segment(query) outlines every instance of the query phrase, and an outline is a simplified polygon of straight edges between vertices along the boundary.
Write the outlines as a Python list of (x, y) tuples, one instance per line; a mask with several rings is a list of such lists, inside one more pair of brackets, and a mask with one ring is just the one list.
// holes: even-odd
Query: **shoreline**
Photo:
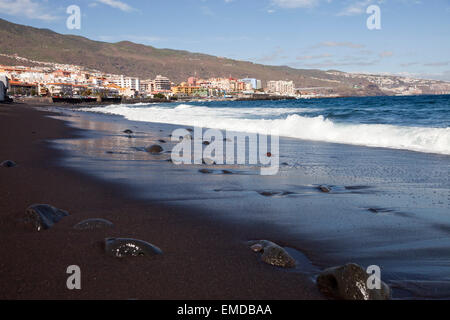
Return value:
[[(103, 105), (130, 104), (140, 104), (144, 103), (148, 104), (159, 103), (175, 103), (206, 102), (210, 101), (219, 102), (226, 101), (230, 102), (235, 101), (239, 102), (246, 101), (271, 101), (294, 100), (304, 100), (337, 99), (365, 98), (382, 97), (395, 97), (399, 98), (406, 97), (443, 96), (450, 96), (450, 94), (422, 94), (420, 95), (374, 95), (360, 96), (356, 95), (328, 96), (305, 97), (279, 96), (252, 97), (216, 98), (207, 97), (200, 99), (194, 97), (174, 99), (175, 100), (145, 98), (123, 99), (120, 101), (109, 101), (81, 102), (74, 102), (72, 98), (67, 98), (67, 102), (51, 102), (52, 98), (38, 97), (40, 98), (30, 97), (13, 100), (10, 102), (4, 102), (4, 105), (16, 104), (20, 104), (46, 106), (50, 107), (51, 106), (61, 107), (68, 106), (85, 107)], [(61, 100), (65, 100), (62, 97)]]
[[(181, 125), (144, 121), (134, 121), (119, 115), (109, 115), (73, 110), (59, 109), (63, 115), (55, 118), (67, 120), (73, 128), (88, 129), (82, 139), (57, 142), (58, 148), (67, 151), (64, 162), (66, 166), (113, 183), (121, 183), (137, 197), (192, 211), (219, 224), (246, 225), (248, 230), (255, 230), (255, 224), (261, 224), (261, 233), (246, 239), (268, 238), (286, 248), (292, 248), (302, 256), (297, 261), (307, 260), (299, 266), (302, 271), (311, 266), (317, 270), (311, 274), (317, 276), (318, 270), (355, 261), (362, 266), (379, 265), (383, 270), (383, 279), (395, 287), (394, 297), (402, 299), (449, 297), (450, 282), (440, 265), (447, 263), (449, 257), (441, 248), (445, 245), (442, 237), (446, 235), (445, 191), (449, 183), (437, 176), (445, 177), (445, 167), (450, 159), (446, 156), (403, 150), (358, 146), (284, 138), (280, 139), (280, 155), (287, 164), (282, 166), (280, 174), (268, 179), (253, 174), (251, 166), (215, 166), (210, 168), (215, 173), (207, 176), (201, 173), (202, 166), (175, 166), (166, 161), (169, 155), (153, 156), (141, 151), (145, 145), (158, 144), (159, 139), (170, 140), (170, 133)], [(332, 186), (329, 194), (321, 192), (318, 185)], [(126, 129), (133, 129), (134, 133), (131, 138), (121, 133)], [(167, 151), (174, 145), (167, 141), (162, 144)], [(221, 175), (219, 169), (225, 169), (235, 174)], [(418, 174), (409, 171), (411, 167), (417, 168)], [(433, 258), (443, 254), (438, 263)], [(354, 248), (355, 240), (359, 245)], [(417, 185), (418, 180), (425, 181)]]
[[(0, 130), (2, 137), (0, 156), (2, 161), (8, 159), (18, 162), (18, 167), (1, 170), (2, 179), (0, 192), (3, 196), (0, 205), (0, 239), (3, 243), (0, 254), (4, 258), (0, 264), (0, 299), (206, 299), (287, 300), (310, 299), (324, 299), (309, 276), (296, 272), (288, 272), (263, 264), (249, 249), (245, 241), (259, 237), (272, 240), (275, 235), (261, 223), (250, 228), (237, 224), (217, 224), (213, 218), (207, 218), (185, 208), (176, 208), (131, 197), (123, 186), (110, 184), (77, 171), (59, 166), (64, 152), (50, 147), (48, 140), (77, 138), (82, 131), (67, 126), (63, 121), (48, 118), (51, 113), (35, 110), (31, 105), (9, 104), (0, 106)], [(130, 237), (145, 240), (161, 248), (164, 255), (155, 259), (129, 259), (121, 261), (106, 256), (101, 247), (102, 240), (107, 237)], [(36, 203), (46, 203), (68, 211), (70, 215), (50, 229), (39, 233), (27, 230), (23, 222), (26, 207)], [(103, 218), (114, 222), (114, 229), (81, 232), (73, 229), (73, 225), (87, 218)], [(69, 265), (79, 265), (82, 273), (82, 291), (69, 291), (65, 286), (67, 278), (66, 270)]]

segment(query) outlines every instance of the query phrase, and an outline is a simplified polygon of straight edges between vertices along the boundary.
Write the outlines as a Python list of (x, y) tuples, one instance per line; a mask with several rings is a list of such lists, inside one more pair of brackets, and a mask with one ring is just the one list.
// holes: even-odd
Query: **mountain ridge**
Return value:
[[(177, 84), (196, 74), (203, 78), (231, 76), (237, 78), (253, 77), (265, 81), (274, 80), (292, 80), (297, 87), (307, 88), (312, 87), (328, 87), (328, 93), (336, 93), (342, 95), (376, 95), (387, 94), (378, 85), (361, 77), (349, 77), (348, 73), (337, 71), (325, 71), (313, 69), (297, 69), (286, 66), (274, 66), (213, 56), (207, 54), (190, 52), (185, 50), (161, 49), (128, 41), (122, 41), (114, 43), (91, 40), (83, 36), (61, 34), (48, 29), (42, 29), (13, 23), (0, 18), (0, 53), (10, 55), (18, 55), (29, 59), (56, 63), (77, 65), (111, 74), (122, 74), (150, 80), (160, 74), (168, 77)], [(12, 60), (0, 55), (0, 64), (15, 64)]]

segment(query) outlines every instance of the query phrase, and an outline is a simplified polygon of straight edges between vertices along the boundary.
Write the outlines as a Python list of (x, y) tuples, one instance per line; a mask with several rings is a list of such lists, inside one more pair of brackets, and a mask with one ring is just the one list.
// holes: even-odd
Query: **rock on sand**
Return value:
[(9, 168), (16, 167), (17, 165), (14, 161), (10, 160), (6, 160), (2, 162), (1, 161), (0, 167)]
[(27, 208), (26, 213), (26, 222), (32, 225), (34, 229), (38, 231), (50, 229), (54, 224), (58, 222), (64, 217), (69, 215), (67, 212), (46, 204), (35, 204)]
[(294, 268), (297, 262), (288, 254), (286, 250), (274, 243), (270, 241), (264, 240), (260, 240), (258, 241), (253, 241), (249, 242), (253, 251), (256, 252), (262, 253), (261, 260), (266, 263), (274, 266), (286, 268)]
[(340, 266), (327, 269), (320, 273), (317, 279), (317, 285), (320, 291), (325, 295), (332, 298), (342, 300), (386, 300), (390, 299), (390, 289), (388, 285), (381, 281), (381, 289), (369, 289), (367, 286), (367, 281), (370, 275), (359, 265), (350, 263), (343, 266)]
[(159, 154), (163, 152), (165, 150), (159, 145), (153, 145), (144, 149), (146, 150), (146, 151), (153, 154)]
[(94, 218), (92, 219), (88, 219), (80, 222), (74, 226), (74, 229), (79, 230), (87, 230), (102, 229), (109, 228), (113, 227), (113, 223), (107, 220), (98, 218)]
[(140, 240), (135, 239), (119, 238), (105, 238), (105, 252), (109, 255), (119, 258), (129, 257), (144, 256), (152, 256), (161, 255), (162, 253), (161, 249), (147, 242)]
[(330, 187), (326, 185), (322, 185), (318, 187), (319, 190), (325, 193), (330, 193), (331, 191), (331, 187)]

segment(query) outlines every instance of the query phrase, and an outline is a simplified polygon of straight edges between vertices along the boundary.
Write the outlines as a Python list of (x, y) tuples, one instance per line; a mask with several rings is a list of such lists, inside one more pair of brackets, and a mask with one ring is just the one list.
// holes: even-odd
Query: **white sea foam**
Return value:
[(123, 116), (128, 120), (171, 124), (178, 125), (220, 129), (225, 129), (238, 132), (248, 132), (264, 134), (275, 133), (281, 136), (309, 140), (387, 148), (411, 150), (421, 152), (450, 155), (450, 128), (411, 127), (377, 124), (355, 124), (335, 123), (321, 116), (313, 117), (305, 116), (316, 109), (303, 108), (213, 108), (181, 104), (174, 108), (160, 105), (151, 105), (136, 107), (136, 105), (115, 105), (83, 109), (85, 111), (96, 112)]

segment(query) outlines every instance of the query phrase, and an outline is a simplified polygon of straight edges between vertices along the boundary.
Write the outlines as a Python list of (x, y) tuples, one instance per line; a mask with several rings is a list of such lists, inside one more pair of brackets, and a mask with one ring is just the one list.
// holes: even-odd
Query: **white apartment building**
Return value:
[(236, 89), (235, 82), (228, 78), (213, 78), (209, 80), (213, 88), (216, 88), (220, 90), (228, 92), (235, 91)]
[(285, 96), (291, 96), (295, 95), (295, 91), (294, 82), (292, 81), (285, 81), (281, 80), (279, 81), (268, 81), (267, 85), (267, 89), (269, 93), (272, 93)]
[(73, 93), (73, 86), (72, 84), (64, 83), (47, 83), (46, 86), (51, 96), (71, 96)]
[(143, 80), (141, 81), (140, 82), (140, 88), (139, 92), (142, 94), (146, 94), (145, 93), (149, 94), (154, 91), (154, 81), (152, 80)]
[(140, 89), (140, 79), (138, 78), (129, 77), (125, 77), (122, 75), (118, 78), (116, 78), (112, 79), (112, 83), (122, 88), (127, 88), (135, 91), (139, 91)]
[(255, 89), (256, 90), (262, 89), (262, 81), (258, 79), (252, 78), (243, 78), (245, 79), (241, 79), (238, 81), (243, 82), (247, 84), (250, 84), (251, 86), (252, 87), (247, 90)]
[(169, 78), (158, 75), (153, 82), (153, 90), (156, 91), (170, 91), (172, 86), (171, 87), (171, 82), (169, 79)]

